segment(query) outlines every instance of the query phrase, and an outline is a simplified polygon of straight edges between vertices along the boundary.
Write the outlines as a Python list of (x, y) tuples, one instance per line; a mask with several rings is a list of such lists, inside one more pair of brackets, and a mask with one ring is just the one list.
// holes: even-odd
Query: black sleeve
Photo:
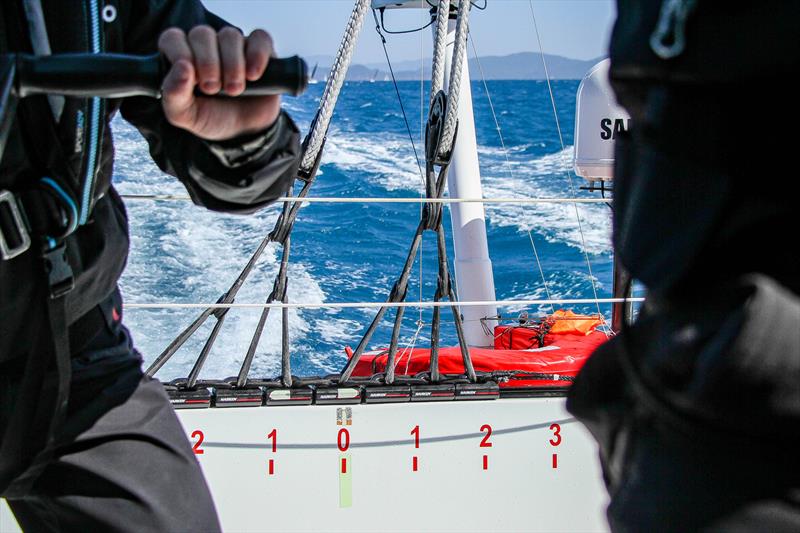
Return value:
[[(122, 116), (140, 131), (148, 141), (153, 159), (163, 171), (179, 178), (187, 189), (194, 202), (216, 211), (244, 213), (254, 212), (287, 192), (293, 183), (299, 163), (300, 151), (300, 130), (283, 110), (277, 121), (265, 131), (221, 142), (206, 141), (170, 124), (164, 116), (160, 101), (149, 98), (139, 97), (125, 100), (121, 107)], [(125, 53), (144, 54), (156, 52), (158, 36), (168, 27), (178, 27), (187, 31), (196, 25), (207, 24), (218, 29), (229, 24), (205, 10), (199, 0), (131, 0), (123, 13)]]

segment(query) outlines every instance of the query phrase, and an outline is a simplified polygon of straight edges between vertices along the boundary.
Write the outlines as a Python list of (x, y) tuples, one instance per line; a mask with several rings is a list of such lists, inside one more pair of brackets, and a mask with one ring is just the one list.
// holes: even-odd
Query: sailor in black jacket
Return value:
[[(0, 52), (54, 53), (79, 51), (148, 54), (160, 49), (173, 65), (163, 85), (163, 99), (131, 98), (122, 101), (51, 96), (21, 99), (0, 164), (0, 193), (16, 199), (26, 213), (35, 240), (46, 235), (71, 270), (75, 288), (56, 294), (60, 307), (54, 308), (54, 288), (46, 282), (39, 242), (15, 257), (0, 257), (0, 489), (23, 527), (38, 530), (85, 530), (93, 526), (118, 530), (213, 530), (218, 527), (215, 512), (196, 461), (159, 383), (142, 379), (141, 359), (122, 323), (122, 302), (116, 285), (126, 261), (128, 246), (127, 220), (123, 204), (112, 184), (113, 144), (109, 122), (117, 111), (144, 134), (158, 167), (182, 180), (195, 203), (217, 211), (250, 213), (270, 203), (290, 188), (298, 166), (299, 132), (289, 116), (281, 111), (278, 97), (221, 100), (193, 96), (195, 85), (207, 94), (240, 94), (246, 81), (260, 77), (272, 51), (271, 39), (261, 30), (246, 37), (203, 8), (200, 0), (13, 0), (0, 5)], [(58, 368), (59, 339), (67, 339), (71, 363), (65, 372)], [(54, 384), (66, 374), (72, 376), (64, 388)], [(60, 409), (57, 399), (67, 389), (69, 398)], [(59, 319), (64, 323), (64, 335), (57, 335)], [(61, 227), (74, 219), (74, 228)]]
[(617, 138), (613, 214), (615, 254), (631, 275), (647, 288), (647, 299), (635, 322), (596, 351), (576, 379), (567, 407), (598, 439), (610, 499), (608, 519), (614, 531), (800, 531), (800, 276), (800, 256), (796, 249), (797, 204), (793, 170), (798, 137), (790, 132), (800, 121), (794, 84), (800, 67), (800, 3), (772, 0), (718, 2), (698, 0), (618, 0), (618, 16), (610, 45), (610, 76), (618, 101), (631, 113), (632, 129)]

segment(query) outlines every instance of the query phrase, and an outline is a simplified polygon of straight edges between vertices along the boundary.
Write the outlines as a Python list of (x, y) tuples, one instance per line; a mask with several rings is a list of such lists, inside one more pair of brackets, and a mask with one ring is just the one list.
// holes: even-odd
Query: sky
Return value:
[[(487, 9), (483, 11), (473, 9), (471, 15), (471, 34), (479, 56), (502, 55), (524, 51), (539, 51), (531, 13), (532, 4), (544, 52), (579, 59), (592, 59), (605, 55), (615, 12), (614, 0), (531, 0), (487, 0)], [(306, 57), (335, 54), (355, 0), (203, 0), (206, 7), (247, 32), (259, 27), (268, 30), (275, 39), (279, 55), (284, 56), (297, 54)], [(407, 35), (387, 35), (387, 44), (392, 61), (418, 60), (431, 55), (431, 29)], [(385, 60), (372, 15), (368, 14), (354, 57), (354, 63), (369, 64), (384, 64)], [(385, 24), (389, 30), (410, 29), (424, 25), (430, 20), (427, 9), (386, 11)]]

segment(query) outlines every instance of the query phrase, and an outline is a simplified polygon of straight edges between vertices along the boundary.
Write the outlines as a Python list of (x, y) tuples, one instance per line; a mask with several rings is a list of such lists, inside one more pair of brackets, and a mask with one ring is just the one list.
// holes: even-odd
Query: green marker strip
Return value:
[(350, 455), (342, 455), (339, 460), (339, 508), (348, 508), (352, 506), (352, 461)]

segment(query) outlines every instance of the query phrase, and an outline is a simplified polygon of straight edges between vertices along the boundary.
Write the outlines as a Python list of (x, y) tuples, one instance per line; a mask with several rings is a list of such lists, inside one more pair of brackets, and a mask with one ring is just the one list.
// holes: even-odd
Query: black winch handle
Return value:
[[(16, 74), (15, 93), (19, 98), (39, 94), (51, 94), (87, 98), (91, 97), (122, 98), (133, 96), (147, 96), (157, 98), (161, 97), (161, 85), (170, 67), (169, 63), (159, 54), (149, 56), (74, 53), (46, 56), (35, 56), (27, 54), (16, 54)], [(258, 80), (247, 83), (243, 96), (257, 96), (282, 94), (298, 96), (305, 92), (308, 84), (307, 65), (298, 55), (286, 58), (271, 58), (263, 76)], [(218, 96), (226, 96), (223, 91)]]

